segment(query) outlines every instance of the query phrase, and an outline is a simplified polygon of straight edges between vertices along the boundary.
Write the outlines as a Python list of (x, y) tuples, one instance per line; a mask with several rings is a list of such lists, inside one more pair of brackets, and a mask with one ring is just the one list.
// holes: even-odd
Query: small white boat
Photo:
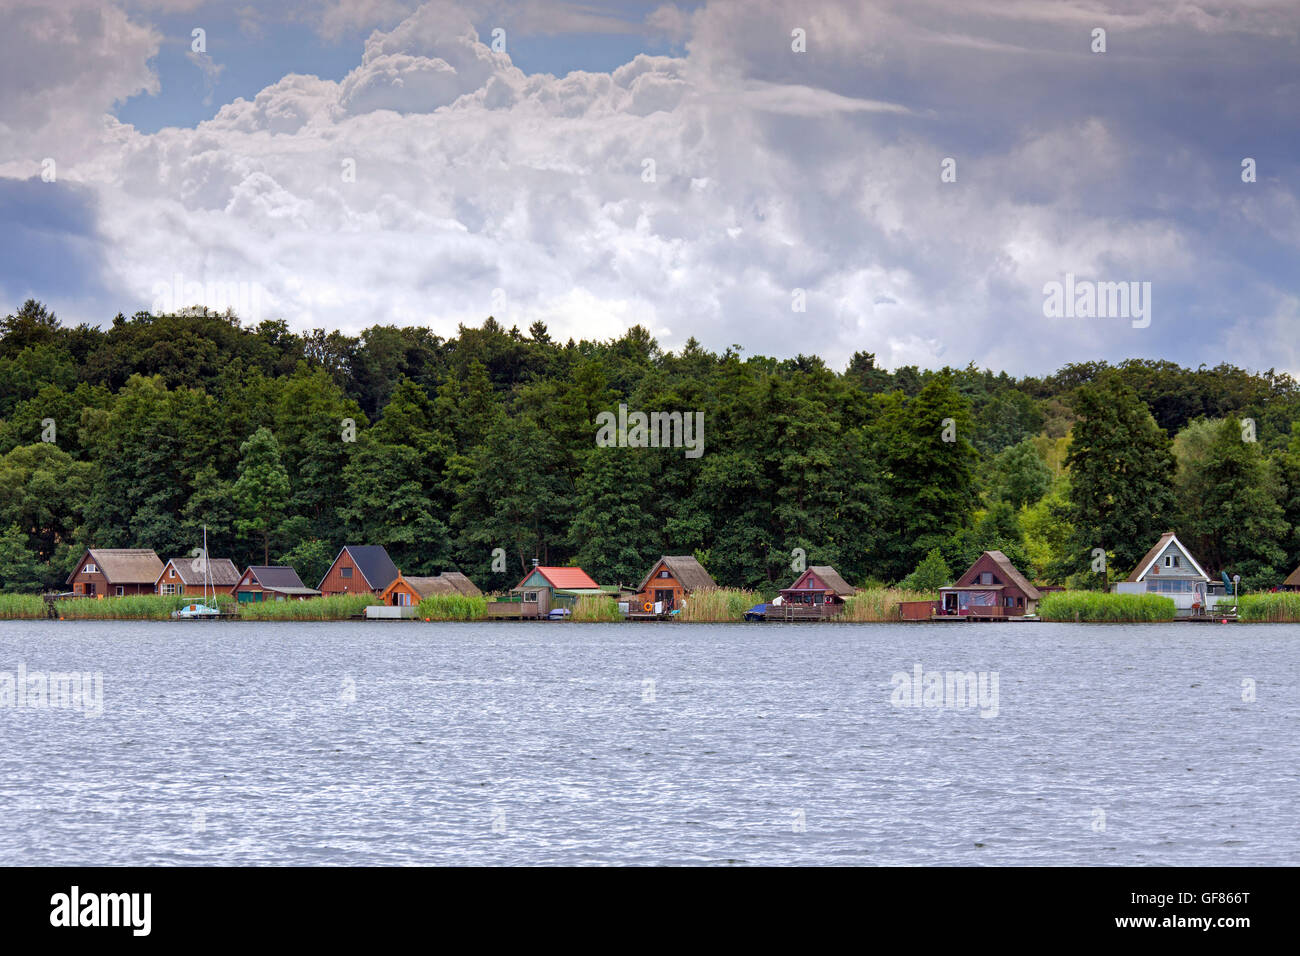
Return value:
[[(192, 620), (219, 619), (222, 615), (220, 608), (207, 604), (210, 573), (208, 562), (208, 557), (206, 533), (206, 526), (204, 526), (202, 558), (204, 566), (204, 592), (203, 601), (186, 605), (172, 612), (170, 616), (175, 620)], [(213, 598), (215, 599), (215, 589), (213, 589)]]

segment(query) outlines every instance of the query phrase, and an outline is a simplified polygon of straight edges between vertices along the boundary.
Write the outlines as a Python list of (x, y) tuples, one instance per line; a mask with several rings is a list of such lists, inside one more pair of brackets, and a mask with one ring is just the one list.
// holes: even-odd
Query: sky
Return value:
[[(881, 367), (977, 365), (1018, 374), (1046, 374), (1068, 362), (1149, 358), (1300, 373), (1300, 2), (1286, 0), (702, 0), (696, 3), (432, 0), (233, 0), (0, 0), (0, 310), (37, 297), (68, 323), (108, 324), (115, 314), (196, 305), (233, 306), (246, 323), (281, 318), (298, 330), (422, 324), (445, 336), (492, 315), (508, 326), (545, 321), (553, 338), (611, 339), (639, 323), (671, 350), (693, 337), (715, 351), (738, 343), (746, 354), (817, 354), (841, 369), (856, 351), (874, 352)], [(1073, 290), (1116, 282), (1138, 295), (1128, 311), (1049, 308), (1052, 285)]]

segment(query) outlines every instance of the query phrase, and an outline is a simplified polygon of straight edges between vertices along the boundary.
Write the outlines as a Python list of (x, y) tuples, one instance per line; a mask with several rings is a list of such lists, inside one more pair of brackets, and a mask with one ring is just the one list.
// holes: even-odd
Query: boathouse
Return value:
[(207, 587), (218, 593), (232, 593), (241, 576), (235, 564), (228, 558), (209, 559), (206, 576), (200, 560), (192, 557), (169, 558), (155, 582), (155, 593), (162, 595), (203, 595)]
[(848, 584), (832, 566), (810, 566), (789, 587), (780, 590), (780, 602), (775, 604), (768, 613), (787, 620), (816, 620), (832, 617), (844, 611), (844, 599), (857, 593), (857, 589)]
[(320, 596), (320, 591), (305, 586), (294, 568), (286, 566), (250, 566), (245, 571), (232, 591), (238, 603), (255, 603), (265, 601), (301, 600)]
[(96, 597), (152, 594), (164, 564), (152, 549), (96, 549), (85, 550), (67, 580), (68, 589), (75, 595)]
[(489, 602), (487, 613), (488, 617), (534, 619), (549, 617), (551, 611), (559, 609), (571, 610), (579, 598), (586, 595), (601, 595), (607, 593), (580, 567), (535, 566), (506, 597)]
[(717, 588), (715, 581), (694, 556), (665, 556), (661, 557), (637, 587), (636, 593), (627, 599), (633, 613), (668, 613), (681, 607), (685, 598), (693, 591)]
[(385, 605), (400, 606), (417, 606), (424, 598), (435, 595), (448, 595), (481, 596), (482, 592), (467, 576), (459, 572), (444, 572), (436, 576), (406, 576), (401, 574), (382, 592), (381, 599)]
[(1001, 550), (984, 551), (970, 567), (951, 585), (940, 588), (936, 611), (936, 617), (964, 617), (976, 619), (995, 619), (1036, 615), (1040, 591), (1023, 576)]
[(343, 547), (318, 586), (319, 591), (325, 596), (371, 593), (380, 596), (400, 574), (384, 547), (376, 545), (349, 545)]

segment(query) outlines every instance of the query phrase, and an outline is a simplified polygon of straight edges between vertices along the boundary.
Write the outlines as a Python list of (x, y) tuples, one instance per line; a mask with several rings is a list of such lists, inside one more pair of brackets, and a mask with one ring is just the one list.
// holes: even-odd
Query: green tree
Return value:
[(1279, 584), (1286, 555), (1282, 543), (1288, 529), (1284, 518), (1281, 483), (1256, 442), (1243, 440), (1240, 422), (1229, 418), (1214, 425), (1212, 441), (1200, 462), (1187, 465), (1196, 472), (1186, 480), (1190, 492), (1197, 495), (1199, 507), (1184, 522), (1185, 539), (1207, 569), (1238, 573), (1254, 587)]
[(907, 589), (933, 593), (953, 580), (952, 573), (938, 548), (932, 548), (911, 573), (901, 582), (901, 586)]
[(240, 534), (258, 536), (263, 552), (263, 564), (269, 564), (270, 541), (284, 520), (290, 497), (290, 477), (282, 462), (279, 444), (270, 429), (261, 427), (240, 448), (241, 459), (238, 468), (238, 477), (233, 485), (231, 497), (236, 516), (235, 527)]
[(898, 392), (879, 398), (879, 416), (872, 429), (885, 493), (881, 516), (882, 540), (877, 566), (881, 574), (892, 580), (899, 580), (926, 553), (969, 523), (975, 504), (974, 472), (978, 457), (968, 437), (971, 429), (970, 403), (956, 389), (949, 374), (940, 374), (928, 382), (914, 399), (907, 400)]
[[(1078, 390), (1074, 406), (1079, 418), (1075, 425), (1066, 462), (1071, 471), (1068, 519), (1075, 530), (1069, 565), (1076, 571), (1088, 570), (1093, 549), (1103, 548), (1118, 569), (1132, 568), (1170, 524), (1174, 509), (1173, 483), (1175, 468), (1170, 442), (1136, 392), (1112, 374)], [(1101, 584), (1109, 584), (1109, 562)]]
[(45, 583), (47, 567), (40, 562), (34, 552), (30, 550), (26, 536), (20, 527), (15, 524), (0, 533), (0, 593), (31, 593), (41, 590)]
[(446, 568), (451, 558), (446, 525), (425, 489), (430, 486), (425, 458), (409, 445), (387, 444), (368, 433), (363, 435), (345, 470), (345, 484), (353, 491), (338, 513), (348, 539), (384, 546), (399, 569), (406, 574), (426, 574)]
[(1032, 440), (1027, 439), (1009, 447), (996, 456), (991, 465), (990, 493), (994, 500), (1006, 502), (1016, 509), (1031, 505), (1048, 492), (1052, 481), (1052, 472), (1039, 454)]
[(577, 483), (575, 513), (571, 528), (579, 564), (598, 582), (617, 583), (634, 586), (649, 569), (649, 564), (662, 553), (658, 519), (644, 497), (644, 491), (649, 484), (648, 449), (607, 447), (591, 449)]

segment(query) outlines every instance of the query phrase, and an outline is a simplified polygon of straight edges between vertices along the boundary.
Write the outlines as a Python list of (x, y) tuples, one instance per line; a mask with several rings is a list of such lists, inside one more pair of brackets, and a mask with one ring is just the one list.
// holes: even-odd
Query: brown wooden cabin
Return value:
[(407, 576), (399, 574), (382, 594), (381, 599), (385, 605), (402, 606), (416, 606), (425, 598), (436, 594), (474, 596), (481, 596), (482, 592), (467, 576), (459, 572), (444, 572), (436, 576)]
[(769, 620), (772, 616), (786, 620), (819, 620), (833, 617), (843, 612), (845, 598), (856, 594), (857, 589), (848, 584), (832, 566), (811, 566), (804, 571), (791, 586), (780, 591), (782, 603), (769, 609)]
[(317, 587), (324, 596), (371, 593), (380, 596), (400, 573), (383, 546), (374, 545), (350, 545), (343, 547)]
[[(693, 591), (712, 589), (717, 587), (714, 580), (694, 556), (666, 556), (661, 557), (637, 587), (635, 593), (626, 598), (632, 615), (644, 614), (667, 613), (682, 606), (685, 598)], [(656, 612), (655, 604), (660, 605), (660, 610)]]
[(157, 580), (163, 568), (163, 563), (152, 549), (95, 549), (86, 550), (67, 579), (68, 590), (75, 596), (95, 597), (152, 594)]
[(1036, 613), (1040, 592), (1012, 564), (1002, 551), (985, 551), (954, 584), (939, 589), (940, 596), (935, 612), (935, 618), (999, 619)]
[[(196, 559), (190, 557), (171, 558), (164, 566), (155, 583), (155, 593), (162, 595), (203, 595), (205, 591), (205, 575), (202, 569), (196, 571), (194, 567)], [(224, 558), (216, 559), (209, 557), (206, 588), (219, 593), (232, 593), (242, 577), (235, 564), (229, 559)]]
[(256, 603), (266, 601), (302, 600), (320, 596), (320, 591), (306, 587), (293, 567), (283, 566), (249, 566), (232, 591), (238, 603)]

